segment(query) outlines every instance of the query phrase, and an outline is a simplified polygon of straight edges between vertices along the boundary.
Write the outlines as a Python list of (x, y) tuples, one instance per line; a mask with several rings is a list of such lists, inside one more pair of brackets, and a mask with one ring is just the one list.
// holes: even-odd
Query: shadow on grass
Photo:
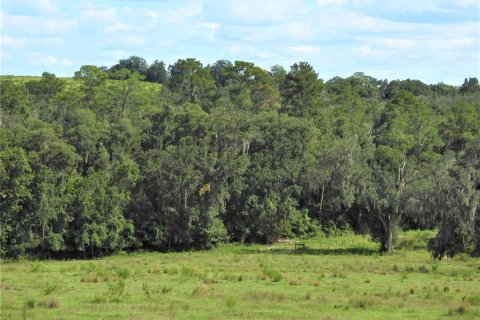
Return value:
[(288, 254), (295, 255), (356, 255), (373, 256), (379, 254), (378, 250), (371, 248), (307, 248), (292, 249), (286, 248), (272, 248), (260, 250), (258, 249), (250, 249), (246, 248), (238, 251), (238, 253), (249, 254), (275, 254), (284, 255)]

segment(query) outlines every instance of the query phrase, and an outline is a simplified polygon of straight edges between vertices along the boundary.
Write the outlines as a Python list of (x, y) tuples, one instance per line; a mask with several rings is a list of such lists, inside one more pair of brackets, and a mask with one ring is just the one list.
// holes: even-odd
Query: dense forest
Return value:
[(267, 71), (249, 62), (220, 60), (207, 67), (194, 58), (182, 59), (167, 67), (161, 60), (148, 64), (143, 58), (132, 56), (111, 67), (83, 66), (68, 80), (46, 72), (39, 78), (1, 77), (0, 154), (0, 243), (2, 257), (91, 257), (120, 251), (141, 249), (165, 251), (209, 248), (224, 242), (253, 243), (271, 243), (283, 237), (305, 237), (348, 230), (371, 235), (385, 252), (394, 251), (396, 231), (404, 229), (437, 229), (437, 236), (428, 242), (435, 258), (462, 252), (480, 256), (480, 87), (477, 78), (467, 78), (462, 85), (426, 84), (418, 80), (380, 80), (359, 72), (347, 78), (336, 77), (324, 82), (309, 63), (296, 63), (287, 70), (277, 65)]

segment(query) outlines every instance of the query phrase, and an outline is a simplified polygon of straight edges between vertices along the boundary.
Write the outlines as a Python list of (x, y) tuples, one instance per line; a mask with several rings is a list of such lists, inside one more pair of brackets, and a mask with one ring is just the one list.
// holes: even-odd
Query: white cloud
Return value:
[(149, 37), (140, 35), (136, 36), (132, 35), (133, 36), (129, 36), (113, 41), (115, 42), (120, 39), (120, 43), (126, 47), (133, 47), (148, 46), (149, 44)]
[(44, 19), (43, 23), (45, 27), (45, 31), (54, 33), (58, 31), (59, 30), (63, 30), (63, 32), (68, 32), (66, 31), (74, 28), (78, 25), (76, 21), (74, 20), (64, 20), (48, 19)]
[(298, 46), (290, 46), (289, 48), (292, 52), (309, 55), (317, 55), (321, 53), (321, 49), (318, 47), (311, 45), (302, 45)]
[(127, 51), (123, 50), (107, 50), (102, 53), (103, 55), (104, 56), (109, 58), (113, 60), (119, 60), (127, 57), (128, 55)]
[(114, 33), (120, 31), (128, 31), (133, 30), (133, 28), (132, 26), (122, 22), (118, 22), (104, 29), (104, 32), (110, 33)]
[(49, 67), (60, 66), (69, 66), (73, 64), (69, 59), (61, 58), (56, 57), (51, 55), (44, 55), (40, 53), (36, 52), (27, 55), (27, 58), (30, 64), (34, 66), (45, 66)]
[(53, 47), (60, 47), (64, 45), (65, 43), (65, 39), (61, 37), (43, 37), (35, 40), (32, 42), (36, 45), (38, 45), (50, 48)]
[(152, 19), (158, 19), (160, 17), (161, 13), (157, 11), (152, 10), (148, 10), (146, 13), (147, 16)]
[(37, 0), (33, 3), (35, 3), (35, 5), (43, 11), (46, 12), (56, 12), (59, 10), (49, 1), (51, 0)]
[(284, 0), (280, 1), (276, 0), (244, 0), (240, 1), (232, 0), (228, 0), (224, 2), (215, 4), (218, 8), (215, 9), (222, 13), (223, 18), (233, 22), (246, 24), (267, 24), (277, 22), (288, 21), (292, 19), (292, 17), (307, 14), (308, 10), (302, 1), (296, 0)]
[(206, 29), (206, 36), (207, 40), (212, 42), (217, 40), (216, 35), (221, 26), (219, 23), (215, 23), (209, 22), (211, 23), (201, 23), (200, 26), (205, 29)]
[(242, 60), (246, 60), (245, 57), (249, 55), (257, 58), (264, 59), (270, 58), (272, 57), (272, 53), (271, 53), (266, 50), (250, 45), (245, 45), (241, 43), (234, 43), (228, 47), (227, 52), (232, 55), (236, 56), (238, 59)]
[(110, 7), (106, 6), (101, 6), (97, 7), (93, 7), (87, 8), (83, 11), (81, 15), (84, 17), (91, 19), (110, 20), (114, 20), (117, 18), (118, 10), (115, 8)]
[(147, 10), (146, 14), (150, 19), (158, 21), (162, 23), (169, 24), (174, 24), (182, 22), (192, 18), (201, 16), (203, 12), (203, 7), (199, 4), (194, 4), (196, 5), (187, 6), (165, 11)]
[(293, 22), (284, 25), (280, 28), (284, 30), (278, 30), (287, 36), (290, 36), (292, 40), (311, 40), (314, 38), (317, 31), (316, 26), (309, 22)]
[(3, 47), (19, 48), (23, 47), (27, 45), (27, 40), (24, 38), (15, 38), (5, 34), (2, 34), (0, 38), (0, 46)]
[(348, 0), (317, 0), (317, 4), (322, 7), (340, 7), (344, 5), (344, 4), (348, 2)]
[(73, 19), (40, 18), (30, 16), (20, 15), (10, 15), (0, 12), (0, 19), (2, 22), (2, 29), (14, 31), (17, 33), (32, 34), (46, 34), (50, 35), (59, 34), (65, 34), (76, 28), (79, 24)]
[(448, 51), (455, 51), (464, 50), (470, 48), (475, 50), (478, 45), (478, 39), (471, 37), (447, 38), (437, 38), (433, 36), (428, 37), (398, 38), (392, 38), (388, 37), (384, 38), (360, 38), (361, 42), (376, 48), (382, 48), (386, 50), (404, 51), (418, 51), (429, 52), (445, 50)]

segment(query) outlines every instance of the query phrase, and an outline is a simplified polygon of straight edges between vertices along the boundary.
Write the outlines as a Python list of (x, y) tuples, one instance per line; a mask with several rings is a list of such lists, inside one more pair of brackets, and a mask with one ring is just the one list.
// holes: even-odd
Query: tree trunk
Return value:
[(389, 226), (387, 232), (386, 247), (388, 255), (389, 254), (393, 253), (393, 231), (391, 226)]
[(44, 255), (45, 251), (45, 226), (46, 225), (42, 224), (42, 252)]
[(319, 217), (321, 217), (322, 213), (323, 205), (324, 195), (325, 185), (322, 185), (321, 194), (320, 202), (319, 213)]

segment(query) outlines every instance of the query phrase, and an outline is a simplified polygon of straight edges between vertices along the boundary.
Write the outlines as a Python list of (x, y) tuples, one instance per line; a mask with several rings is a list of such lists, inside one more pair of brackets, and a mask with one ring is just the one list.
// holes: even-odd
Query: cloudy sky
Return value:
[(194, 57), (209, 65), (219, 59), (250, 61), (266, 69), (278, 63), (286, 68), (298, 61), (309, 61), (324, 80), (337, 76), (345, 77), (359, 71), (378, 78), (399, 79), (414, 78), (430, 83), (443, 82), (460, 86), (465, 77), (480, 77), (479, 16), (479, 0), (90, 0), (1, 0), (1, 74), (38, 75), (46, 71), (62, 76), (71, 76), (82, 65), (112, 66), (120, 59), (135, 55), (143, 57), (150, 63), (157, 59), (171, 65), (179, 58)]

